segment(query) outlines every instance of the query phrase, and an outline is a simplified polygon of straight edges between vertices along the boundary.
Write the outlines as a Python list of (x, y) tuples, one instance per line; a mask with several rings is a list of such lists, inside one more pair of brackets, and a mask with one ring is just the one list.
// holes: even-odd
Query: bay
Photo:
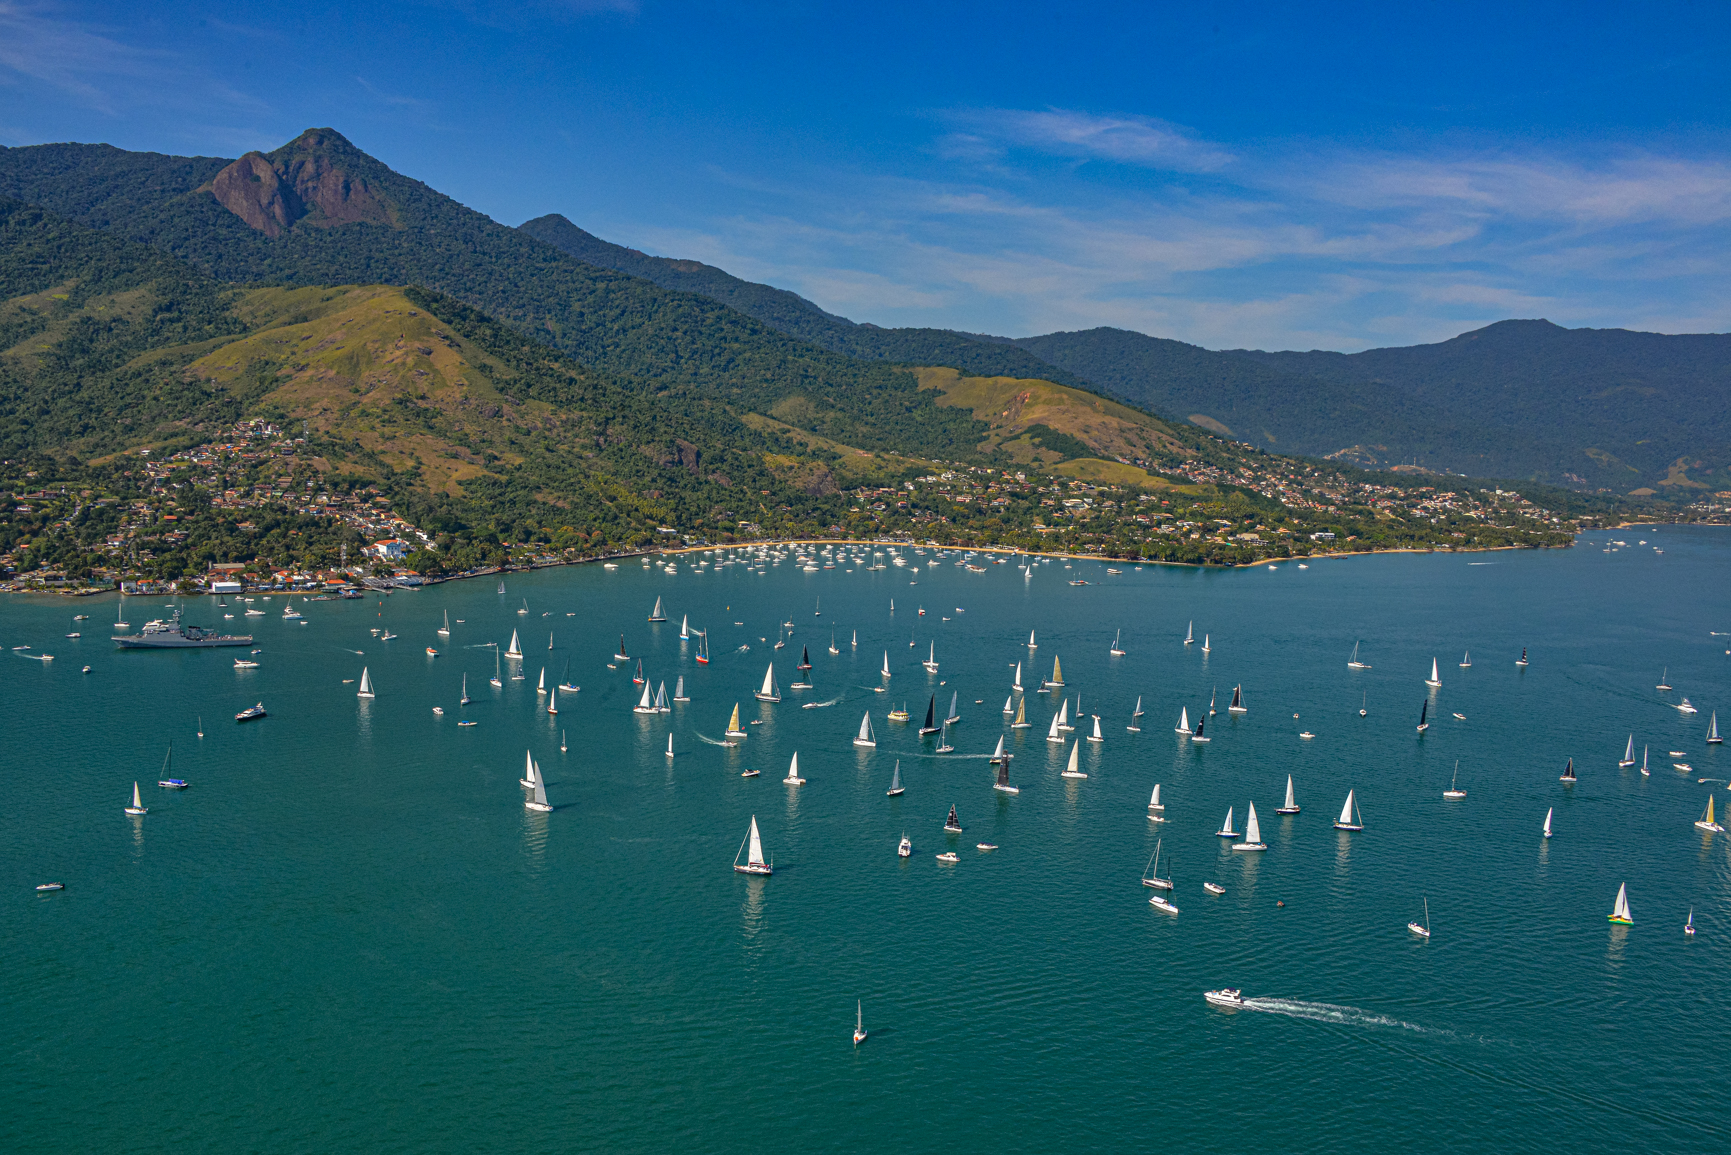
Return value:
[[(912, 569), (689, 568), (562, 568), (350, 602), (254, 602), (267, 616), (221, 622), (213, 598), (188, 602), (188, 621), (254, 630), (260, 668), (234, 670), (235, 651), (116, 652), (104, 635), (115, 601), (15, 598), (0, 605), (5, 710), (0, 711), (2, 1146), (21, 1151), (747, 1149), (780, 1146), (1118, 1150), (1131, 1143), (1347, 1151), (1432, 1146), (1602, 1150), (1724, 1141), (1712, 1100), (1729, 1072), (1717, 990), (1731, 939), (1731, 843), (1692, 827), (1727, 756), (1702, 742), (1710, 712), (1730, 705), (1731, 538), (1712, 529), (1642, 527), (1586, 535), (1573, 550), (1379, 556), (1227, 572), (1063, 561), (972, 570), (905, 550)], [(1031, 691), (1056, 658), (1106, 741), (1081, 746), (1082, 781), (1057, 776), (1070, 750), (1044, 740), (1055, 701), (1028, 693), (1029, 730), (1010, 731), (1002, 708), (1017, 660)], [(929, 695), (961, 697), (952, 758), (915, 734)], [(657, 716), (634, 715), (636, 658), (654, 685), (684, 676), (691, 700)], [(1213, 831), (1255, 801), (1268, 853), (1236, 854)], [(1155, 911), (1138, 879), (1160, 837), (1180, 915)], [(753, 880), (728, 869), (754, 814), (776, 874)], [(527, 749), (544, 768), (553, 814), (527, 813), (518, 781)], [(494, 649), (516, 629), (526, 677), (493, 689)], [(580, 690), (549, 717), (535, 681), (567, 665)], [(1005, 734), (1019, 795), (996, 793), (986, 755)], [(1182, 706), (1195, 719), (1219, 695), (1205, 747), (1172, 732)], [(717, 746), (734, 702), (759, 724), (737, 749)], [(1651, 777), (1615, 766), (1628, 734), (1652, 749)], [(1202, 990), (1240, 986), (1260, 1010), (1210, 1009)], [(711, 665), (677, 637), (682, 615), (710, 633)], [(1348, 789), (1356, 790), (1365, 831), (1330, 828)], [(171, 741), (184, 793), (153, 786)], [(1636, 920), (1626, 929), (1604, 919), (1624, 882)], [(751, 700), (773, 657), (784, 701)], [(790, 691), (801, 646), (811, 650), (813, 690)], [(162, 599), (127, 599), (132, 624), (162, 613)], [(1290, 773), (1303, 813), (1274, 815)], [(262, 699), (271, 716), (239, 726), (233, 713)], [(1407, 932), (1428, 897), (1433, 939)], [(879, 746), (850, 744), (868, 710)], [(120, 813), (137, 779), (150, 813)], [(1466, 800), (1442, 800), (1457, 758)], [(872, 1037), (850, 1045), (856, 998)], [(806, 787), (780, 783), (797, 749)], [(1145, 817), (1157, 781), (1168, 822)], [(607, 668), (621, 631), (633, 661)], [(884, 797), (898, 757), (907, 793)], [(364, 665), (379, 697), (354, 696)], [(1345, 668), (1355, 640), (1371, 670)], [(965, 834), (940, 829), (953, 802)], [(644, 621), (658, 595), (672, 620)], [(1224, 709), (1239, 684), (1250, 712)], [(1140, 694), (1142, 732), (1124, 728)]]

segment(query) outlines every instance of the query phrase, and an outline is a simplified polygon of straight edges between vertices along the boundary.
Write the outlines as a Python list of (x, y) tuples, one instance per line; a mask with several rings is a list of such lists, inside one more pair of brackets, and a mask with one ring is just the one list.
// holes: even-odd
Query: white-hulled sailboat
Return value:
[(1093, 723), (1093, 733), (1086, 738), (1090, 743), (1104, 743), (1103, 735), (1101, 731), (1100, 720), (1099, 715), (1091, 715)]
[(1027, 648), (1032, 649), (1038, 648), (1035, 638), (1035, 631), (1031, 628)]
[(1061, 660), (1055, 656), (1052, 677), (1045, 682), (1043, 688), (1049, 689), (1063, 688), (1065, 684), (1061, 668)]
[(1333, 824), (1336, 829), (1347, 831), (1363, 831), (1362, 818), (1355, 804), (1355, 790), (1349, 790), (1341, 814)]
[(670, 760), (675, 759), (675, 753), (673, 740), (673, 736), (669, 732), (667, 740), (667, 744), (665, 752), (665, 757)]
[(1016, 664), (1015, 674), (1011, 689), (1013, 693), (1021, 693), (1025, 692), (1021, 682), (1022, 665), (1019, 660)]
[(462, 676), (462, 687), (459, 705), (467, 705), (471, 700), (467, 693), (466, 686), (466, 671)]
[(1139, 696), (1130, 721), (1126, 728), (1128, 732), (1139, 733), (1141, 729), (1137, 723), (1143, 714), (1141, 697)]
[(545, 694), (547, 690), (545, 673), (546, 674), (544, 665), (540, 671), (537, 687), (537, 695)]
[(1187, 624), (1187, 631), (1183, 641), (1184, 646), (1193, 644), (1193, 620)]
[(856, 1027), (853, 1037), (853, 1041), (856, 1046), (867, 1040), (868, 1033), (863, 1026), (863, 1000), (856, 1005)]
[(690, 701), (689, 697), (686, 693), (683, 680), (683, 674), (677, 677), (675, 692), (672, 701), (678, 703), (685, 703)]
[(1026, 703), (1024, 699), (1017, 703), (1017, 708), (1015, 718), (1011, 725), (1011, 729), (1030, 728), (1032, 724), (1026, 720)]
[(653, 608), (647, 620), (653, 623), (665, 622), (667, 620), (663, 611), (661, 598), (657, 597)]
[(952, 701), (948, 713), (944, 720), (945, 724), (956, 724), (961, 720), (958, 708), (959, 698), (958, 692), (952, 692)]
[(1076, 779), (1086, 779), (1088, 775), (1078, 769), (1080, 741), (1073, 745), (1066, 769), (1061, 772), (1061, 777)]
[(757, 700), (765, 702), (776, 703), (782, 699), (775, 681), (773, 662), (768, 667), (761, 689), (754, 695)]
[(887, 658), (887, 649), (883, 653), (883, 660), (881, 670), (881, 676), (886, 679), (892, 677)]
[(1422, 925), (1415, 921), (1407, 924), (1409, 931), (1423, 938), (1428, 939), (1432, 936), (1428, 923), (1428, 896), (1424, 900), (1424, 921)]
[(1649, 747), (1644, 745), (1643, 750), (1643, 756), (1640, 769), (1643, 776), (1650, 776), (1650, 770), (1648, 762), (1649, 752)]
[(1457, 800), (1464, 799), (1467, 795), (1466, 791), (1458, 789), (1458, 760), (1457, 760), (1449, 789), (1442, 794), (1444, 798), (1450, 800)]
[(791, 786), (803, 786), (807, 780), (799, 775), (798, 755), (796, 750), (792, 756), (788, 773), (784, 779), (784, 783)]
[(1205, 632), (1205, 636), (1201, 649), (1202, 654), (1207, 654), (1211, 653), (1210, 635)]
[(1552, 823), (1554, 812), (1554, 807), (1547, 808), (1547, 812), (1543, 826), (1543, 837), (1547, 839), (1553, 837)]
[(1222, 828), (1216, 832), (1217, 837), (1230, 838), (1235, 838), (1239, 837), (1239, 832), (1233, 829), (1234, 808), (1229, 807), (1228, 813), (1226, 817)]
[(1199, 718), (1194, 731), (1189, 738), (1192, 743), (1207, 743), (1212, 740), (1204, 735), (1204, 727), (1205, 719)]
[(448, 637), (451, 634), (448, 610), (444, 611), (444, 624), (437, 632), (439, 635)]
[(368, 668), (364, 666), (356, 697), (370, 699), (375, 698), (375, 693), (371, 683)]
[[(1019, 794), (1019, 788), (1010, 784), (1009, 777), (1011, 758), (1008, 754), (1001, 754), (997, 762), (998, 767), (994, 789), (1007, 794)], [(1000, 737), (1000, 747), (1003, 742)]]
[(1243, 841), (1232, 844), (1232, 851), (1267, 851), (1267, 845), (1261, 841), (1259, 824), (1253, 801), (1248, 804), (1248, 813)]
[(929, 644), (929, 652), (928, 659), (921, 663), (928, 673), (934, 674), (938, 672), (939, 666), (935, 659), (935, 641)]
[(1470, 658), (1470, 651), (1463, 652), (1463, 658), (1459, 664), (1460, 668), (1470, 668), (1472, 664)]
[[(1050, 743), (1062, 744), (1065, 740), (1061, 732), (1061, 721), (1063, 716), (1061, 712), (1054, 715), (1051, 722), (1046, 740)], [(1067, 706), (1067, 701), (1063, 704)]]
[(1622, 925), (1632, 925), (1633, 920), (1626, 893), (1626, 883), (1619, 885), (1619, 890), (1614, 903), (1614, 909), (1608, 917), (1610, 922)]
[(659, 712), (652, 698), (652, 691), (646, 679), (639, 703), (633, 708), (635, 713), (644, 714), (655, 714)]
[(1433, 688), (1438, 688), (1441, 684), (1437, 661), (1433, 656), (1433, 665), (1430, 677), (1425, 680), (1425, 684)]
[(549, 693), (547, 711), (549, 715), (558, 715), (557, 697), (558, 688), (554, 687)]
[(1724, 832), (1724, 827), (1715, 821), (1714, 810), (1714, 797), (1710, 794), (1702, 817), (1694, 823), (1695, 827), (1706, 831), (1718, 833)]
[(1243, 714), (1247, 713), (1247, 707), (1243, 704), (1241, 692), (1241, 685), (1237, 685), (1234, 689), (1232, 701), (1228, 708), (1230, 714)]
[(942, 726), (938, 743), (933, 752), (937, 754), (944, 754), (954, 752), (954, 747), (948, 736), (949, 722), (945, 721)]
[(892, 781), (886, 795), (892, 797), (899, 796), (904, 792), (905, 788), (902, 783), (899, 771), (899, 758), (895, 764), (894, 770), (892, 774)]
[(1163, 814), (1165, 806), (1160, 799), (1161, 785), (1157, 782), (1154, 786), (1148, 808), (1149, 819), (1156, 821), (1164, 821)]
[(1176, 733), (1183, 735), (1187, 735), (1193, 733), (1188, 720), (1187, 707), (1181, 707), (1181, 717), (1178, 725), (1174, 728)]
[[(746, 874), (767, 876), (773, 873), (772, 863), (765, 860), (757, 824), (754, 814), (751, 819), (747, 835), (737, 853), (733, 868), (737, 872)], [(746, 862), (742, 865), (739, 860), (741, 855), (746, 855)]]
[(923, 724), (918, 731), (921, 737), (938, 732), (939, 726), (935, 717), (935, 693), (929, 698), (927, 715)]
[(737, 702), (733, 708), (731, 717), (724, 735), (730, 739), (743, 738), (748, 736), (746, 731), (741, 728), (739, 714), (739, 706)]
[(131, 804), (125, 807), (125, 814), (132, 816), (142, 816), (147, 813), (147, 809), (142, 803), (139, 787), (135, 780), (132, 796)]
[(858, 734), (852, 742), (857, 747), (876, 747), (875, 736), (872, 730), (868, 711), (863, 715)]
[(532, 756), (532, 751), (526, 751), (526, 767), (524, 776), (520, 780), (520, 785), (526, 788), (532, 789), (538, 776), (536, 765)]
[(525, 808), (532, 811), (541, 812), (551, 812), (553, 808), (549, 802), (546, 794), (544, 777), (540, 771), (537, 764), (533, 767), (535, 779), (531, 795), (525, 802)]
[(1628, 738), (1625, 751), (1622, 757), (1618, 762), (1619, 768), (1627, 768), (1635, 765), (1633, 754), (1632, 732)]
[(1125, 656), (1126, 652), (1121, 646), (1121, 627), (1115, 635), (1115, 638), (1109, 652), (1111, 656)]
[(1347, 664), (1349, 669), (1367, 669), (1371, 668), (1369, 664), (1361, 662), (1358, 657), (1360, 643), (1355, 641), (1355, 645), (1352, 655)]
[(505, 656), (516, 658), (520, 658), (524, 655), (521, 650), (517, 631), (514, 629), (509, 646), (505, 652)]
[(1174, 888), (1170, 878), (1161, 878), (1158, 873), (1158, 866), (1163, 840), (1157, 840), (1156, 852), (1151, 858), (1150, 863), (1142, 879), (1143, 886), (1169, 891)]
[(1706, 744), (1722, 744), (1723, 740), (1720, 736), (1717, 729), (1716, 714), (1715, 710), (1710, 717), (1710, 725), (1705, 740)]
[(665, 683), (663, 680), (658, 686), (654, 702), (657, 713), (671, 712), (671, 706), (667, 697)]
[(1429, 724), (1427, 719), (1428, 711), (1428, 698), (1421, 702), (1421, 716), (1416, 728), (1417, 732), (1421, 734), (1428, 730)]
[(1277, 814), (1298, 814), (1301, 809), (1296, 802), (1292, 776), (1289, 773), (1283, 805), (1276, 809)]
[(1693, 925), (1692, 908), (1690, 908), (1684, 930), (1685, 935), (1693, 937), (1696, 933), (1696, 930)]
[(1000, 734), (994, 753), (989, 757), (989, 765), (997, 765), (1007, 757), (1006, 753), (1004, 739)]

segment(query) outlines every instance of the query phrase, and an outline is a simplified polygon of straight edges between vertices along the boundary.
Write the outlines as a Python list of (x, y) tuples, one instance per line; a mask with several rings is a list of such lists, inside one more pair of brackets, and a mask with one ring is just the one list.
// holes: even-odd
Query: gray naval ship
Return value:
[(182, 625), (180, 608), (176, 608), (173, 617), (167, 621), (159, 619), (147, 622), (137, 634), (116, 636), (112, 639), (120, 648), (197, 648), (252, 645), (252, 635), (233, 635), (221, 634), (195, 626)]

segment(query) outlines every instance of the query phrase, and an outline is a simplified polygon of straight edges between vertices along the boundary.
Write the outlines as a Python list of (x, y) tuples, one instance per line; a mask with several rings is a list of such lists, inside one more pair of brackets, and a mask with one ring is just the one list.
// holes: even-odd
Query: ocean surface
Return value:
[[(350, 601), (256, 600), (263, 618), (193, 598), (187, 621), (254, 632), (259, 669), (233, 669), (238, 651), (119, 652), (108, 641), (116, 599), (0, 601), (0, 782), (0, 1150), (24, 1152), (819, 1150), (1705, 1150), (1731, 1141), (1722, 1095), (1731, 1078), (1731, 838), (1693, 828), (1712, 791), (1724, 814), (1731, 753), (1703, 742), (1712, 711), (1731, 712), (1731, 532), (1667, 527), (1589, 533), (1571, 550), (1363, 557), (1231, 571), (1063, 563), (961, 567), (799, 569), (561, 568)], [(1054, 697), (1032, 691), (1061, 658), (1071, 709), (1101, 716), (1103, 743), (1081, 745), (1082, 781), (1058, 776), (1070, 750), (1045, 741)], [(691, 700), (655, 716), (635, 715), (637, 659), (653, 684), (684, 682)], [(947, 757), (915, 733), (932, 693), (962, 713)], [(1255, 802), (1267, 853), (1234, 853), (1214, 831)], [(754, 814), (776, 873), (764, 880), (729, 869)], [(1158, 840), (1180, 915), (1156, 911), (1139, 881)], [(554, 812), (524, 810), (524, 753), (540, 761)], [(1019, 660), (1031, 729), (1011, 731), (1002, 709)], [(551, 717), (535, 689), (541, 670), (580, 685)], [(986, 756), (1005, 735), (1017, 796), (996, 792)], [(494, 689), (495, 648), (516, 630), (526, 654)], [(1331, 829), (1348, 789), (1356, 790), (1365, 830)], [(1203, 990), (1242, 987), (1253, 1009), (1215, 1010)], [(1206, 746), (1173, 732), (1180, 712), (1207, 714)], [(736, 701), (751, 736), (735, 749), (717, 745)], [(164, 613), (164, 598), (126, 599), (132, 627)], [(711, 665), (678, 635), (683, 617), (710, 636)], [(752, 700), (772, 659), (784, 701)], [(1629, 734), (1652, 774), (1616, 766)], [(1626, 882), (1634, 926), (1605, 918)], [(182, 793), (156, 787), (169, 746)], [(1302, 813), (1275, 815), (1290, 773)], [(806, 646), (814, 689), (789, 689)], [(262, 700), (270, 717), (239, 726), (235, 712)], [(867, 710), (879, 745), (851, 744)], [(136, 779), (150, 813), (122, 814)], [(781, 783), (795, 750), (807, 785)], [(1428, 902), (1432, 939), (1408, 933)], [(857, 1000), (871, 1038), (851, 1044)], [(1167, 822), (1146, 817), (1158, 782)], [(898, 758), (907, 792), (885, 797)], [(1457, 764), (1464, 801), (1443, 800)], [(953, 803), (966, 832), (941, 831)], [(609, 668), (621, 632), (631, 661)], [(365, 666), (378, 697), (355, 696)], [(645, 622), (658, 596), (670, 621)]]

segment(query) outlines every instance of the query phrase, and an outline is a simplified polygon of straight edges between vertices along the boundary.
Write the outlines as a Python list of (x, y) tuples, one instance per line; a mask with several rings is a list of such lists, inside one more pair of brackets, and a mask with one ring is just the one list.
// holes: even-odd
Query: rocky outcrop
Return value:
[(272, 155), (250, 152), (223, 169), (213, 180), (210, 189), (217, 201), (255, 229), (274, 239), (299, 224), (311, 227), (334, 227), (353, 223), (396, 224), (391, 204), (375, 189), (341, 162), (341, 154), (354, 151), (341, 137), (323, 130), (310, 130)]

